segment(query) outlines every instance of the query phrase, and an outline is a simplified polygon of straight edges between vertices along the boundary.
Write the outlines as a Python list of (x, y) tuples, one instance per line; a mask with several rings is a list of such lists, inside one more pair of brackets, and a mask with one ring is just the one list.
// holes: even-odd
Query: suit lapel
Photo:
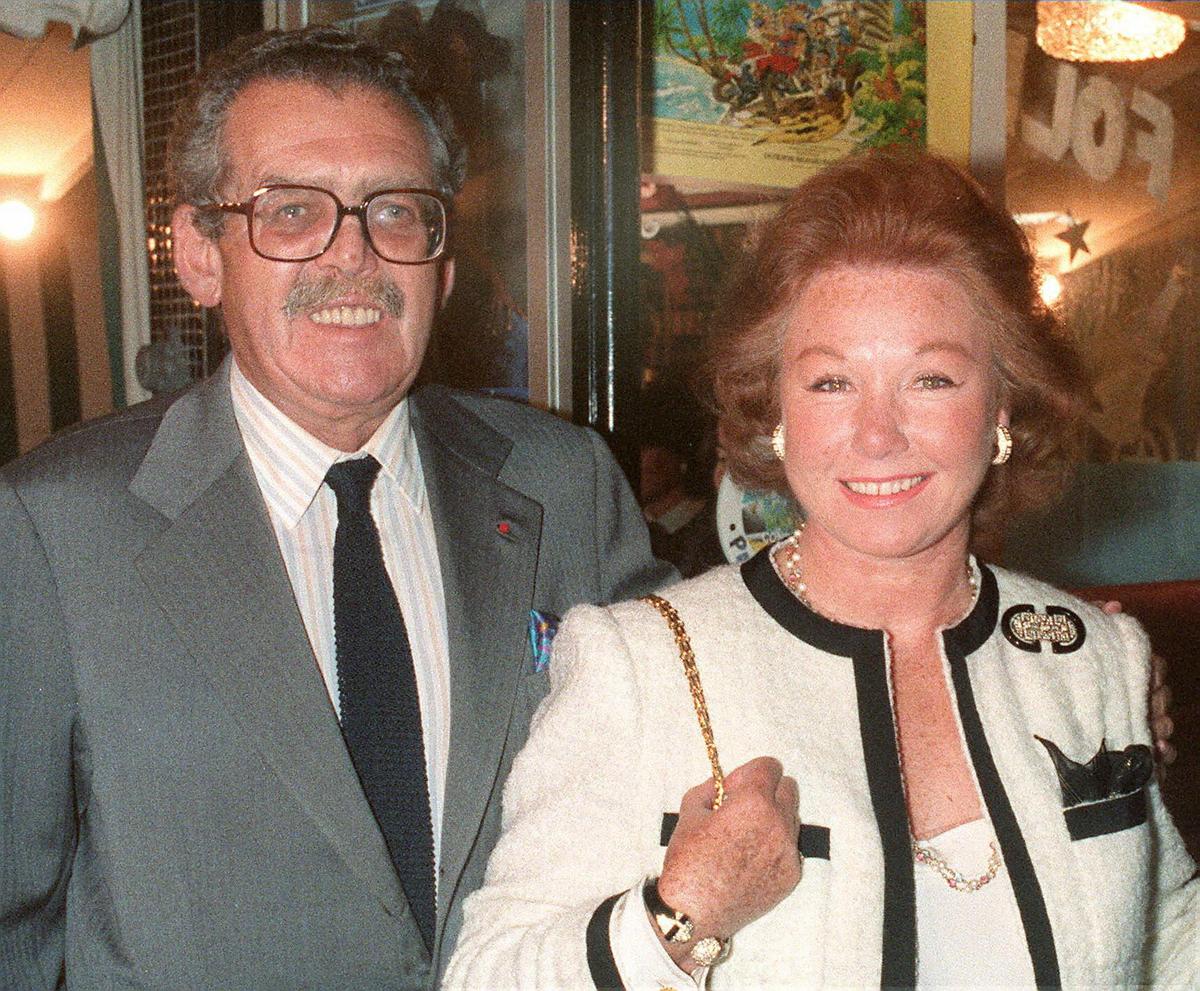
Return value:
[(542, 515), (541, 505), (496, 478), (512, 444), (439, 389), (427, 389), (414, 396), (414, 422), (435, 528), (446, 603), (451, 682), (451, 744), (444, 802), (438, 913), (442, 925), (493, 793), (517, 687), (529, 654), (524, 646), (533, 599)]
[(359, 785), (308, 640), (273, 531), (234, 420), (225, 373), (178, 400), (168, 411), (131, 489), (169, 518), (169, 523), (146, 547), (135, 563), (149, 590), (212, 685), (213, 695), (245, 732), (248, 744), (257, 748), (347, 864), (394, 914), (408, 911), (386, 847)]

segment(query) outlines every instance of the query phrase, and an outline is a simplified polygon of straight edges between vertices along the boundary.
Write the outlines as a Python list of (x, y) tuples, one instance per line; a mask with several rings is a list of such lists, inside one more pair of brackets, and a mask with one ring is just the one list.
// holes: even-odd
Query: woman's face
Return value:
[(993, 458), (996, 422), (1007, 423), (1007, 411), (1000, 409), (988, 327), (956, 282), (931, 270), (890, 267), (842, 267), (825, 272), (811, 281), (786, 318), (780, 381), (786, 447), (785, 470), (791, 490), (805, 511), (810, 531), (861, 556), (899, 559), (940, 547), (966, 550), (971, 506)]

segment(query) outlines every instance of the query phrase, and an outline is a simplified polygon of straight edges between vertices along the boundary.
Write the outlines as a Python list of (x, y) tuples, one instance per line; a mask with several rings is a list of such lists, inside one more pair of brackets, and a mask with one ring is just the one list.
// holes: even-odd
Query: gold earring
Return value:
[(781, 421), (774, 429), (771, 436), (771, 446), (774, 453), (778, 460), (783, 461), (785, 458), (785, 437), (783, 425)]
[(1013, 439), (1009, 428), (1000, 423), (996, 425), (996, 443), (997, 451), (991, 462), (994, 465), (1003, 465), (1010, 459), (1013, 448)]

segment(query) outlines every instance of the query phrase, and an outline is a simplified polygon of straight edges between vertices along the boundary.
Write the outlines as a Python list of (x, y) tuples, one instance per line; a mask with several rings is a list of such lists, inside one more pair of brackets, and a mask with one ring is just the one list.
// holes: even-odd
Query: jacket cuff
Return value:
[(598, 991), (658, 991), (665, 988), (703, 988), (709, 968), (698, 968), (690, 975), (678, 967), (662, 944), (644, 907), (641, 882), (629, 891), (609, 898), (597, 908), (588, 926), (587, 955), (592, 979)]

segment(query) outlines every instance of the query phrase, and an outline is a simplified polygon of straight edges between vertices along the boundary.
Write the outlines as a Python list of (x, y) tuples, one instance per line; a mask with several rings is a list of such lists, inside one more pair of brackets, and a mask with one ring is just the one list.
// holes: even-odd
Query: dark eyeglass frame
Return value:
[[(197, 209), (244, 215), (247, 220), (247, 230), (251, 249), (265, 260), (288, 262), (303, 262), (321, 257), (333, 245), (345, 216), (352, 215), (359, 220), (365, 241), (379, 258), (394, 264), (415, 265), (427, 264), (443, 256), (446, 252), (449, 240), (452, 203), (438, 191), (420, 187), (391, 187), (370, 193), (357, 205), (345, 206), (335, 193), (322, 187), (291, 183), (278, 183), (261, 186), (241, 202), (227, 201), (199, 205)], [(262, 196), (279, 189), (307, 190), (327, 194), (335, 202), (337, 210), (332, 231), (326, 243), (318, 252), (297, 258), (279, 258), (263, 253), (255, 243), (253, 219), (255, 205)], [(442, 212), (442, 238), (435, 254), (420, 261), (406, 261), (390, 258), (378, 249), (371, 235), (367, 219), (367, 209), (372, 200), (378, 197), (397, 193), (420, 194), (430, 197), (438, 203)]]

